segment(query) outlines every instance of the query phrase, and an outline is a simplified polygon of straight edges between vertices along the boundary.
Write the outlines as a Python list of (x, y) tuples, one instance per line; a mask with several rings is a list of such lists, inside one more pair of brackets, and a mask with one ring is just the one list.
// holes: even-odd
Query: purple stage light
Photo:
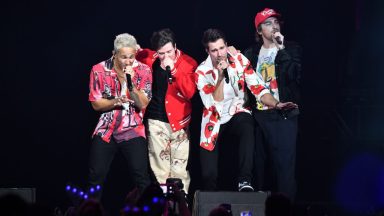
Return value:
[(149, 207), (148, 206), (144, 206), (143, 209), (144, 212), (149, 212)]
[(125, 212), (129, 212), (131, 210), (129, 206), (125, 206), (123, 210)]

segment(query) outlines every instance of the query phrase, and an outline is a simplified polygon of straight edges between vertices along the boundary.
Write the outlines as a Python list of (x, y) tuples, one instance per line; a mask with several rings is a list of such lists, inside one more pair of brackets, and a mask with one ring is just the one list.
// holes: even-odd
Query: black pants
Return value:
[[(270, 190), (284, 193), (294, 200), (296, 193), (295, 165), (296, 161), (297, 122), (298, 120), (298, 115), (285, 118), (277, 110), (273, 110), (269, 111), (257, 111), (253, 113), (253, 115), (256, 121), (255, 127), (256, 141), (254, 162), (256, 169), (256, 187), (261, 190)], [(273, 184), (266, 185), (265, 179), (272, 180)], [(265, 170), (265, 165), (269, 165), (270, 169)], [(270, 174), (269, 178), (265, 177), (265, 173)]]
[[(220, 144), (225, 140), (237, 140), (232, 145), (237, 145), (238, 149), (238, 166), (238, 181), (246, 181), (250, 182), (252, 178), (252, 169), (254, 146), (254, 122), (251, 115), (248, 113), (237, 113), (232, 117), (230, 121), (220, 126), (220, 129), (217, 142), (215, 147), (213, 151), (209, 151), (202, 148), (200, 148), (200, 158), (202, 174), (202, 178), (203, 190), (212, 191), (217, 189), (218, 166), (219, 156), (219, 152)], [(229, 157), (228, 160), (232, 160)]]
[[(137, 137), (132, 139), (128, 141), (124, 141), (119, 143), (115, 142), (113, 138), (109, 143), (105, 142), (99, 136), (95, 136), (92, 141), (90, 152), (89, 167), (89, 182), (90, 186), (94, 186), (98, 185), (102, 186), (107, 175), (112, 161), (114, 157), (118, 150), (122, 152), (124, 156), (127, 161), (128, 168), (133, 178), (134, 183), (141, 191), (149, 185), (150, 183), (148, 171), (149, 162), (148, 161), (148, 149), (146, 140), (142, 137)], [(96, 194), (95, 198), (100, 199), (101, 197), (101, 192)]]

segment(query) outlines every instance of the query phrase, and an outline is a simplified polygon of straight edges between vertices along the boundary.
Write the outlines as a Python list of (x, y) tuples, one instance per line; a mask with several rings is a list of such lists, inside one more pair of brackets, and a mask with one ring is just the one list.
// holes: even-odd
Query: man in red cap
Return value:
[[(282, 102), (291, 101), (298, 104), (300, 95), (299, 89), (301, 68), (301, 49), (295, 42), (285, 42), (284, 36), (281, 32), (281, 15), (272, 9), (266, 8), (255, 16), (256, 37), (256, 43), (244, 51), (244, 55), (250, 60), (255, 70), (263, 79), (271, 93), (277, 100)], [(253, 108), (253, 115), (258, 127), (256, 127), (256, 140), (261, 142), (257, 142), (256, 151), (255, 163), (257, 167), (257, 186), (259, 190), (271, 189), (264, 186), (264, 164), (271, 164), (272, 172), (273, 182), (277, 184), (272, 186), (272, 190), (280, 191), (288, 195), (293, 200), (296, 192), (295, 168), (297, 127), (299, 108), (294, 108), (287, 110), (279, 110), (266, 106), (259, 102)], [(270, 160), (270, 163), (265, 163), (266, 159)], [(252, 102), (252, 94), (249, 94)]]

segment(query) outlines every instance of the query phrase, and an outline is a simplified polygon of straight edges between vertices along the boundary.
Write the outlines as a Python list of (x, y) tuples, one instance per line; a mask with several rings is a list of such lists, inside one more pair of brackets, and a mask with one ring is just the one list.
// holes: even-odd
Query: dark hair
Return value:
[(162, 29), (153, 33), (151, 39), (150, 38), (152, 49), (156, 50), (156, 51), (168, 43), (171, 42), (174, 47), (175, 47), (176, 42), (175, 35), (169, 28), (164, 28), (166, 29)]
[(267, 197), (267, 198), (265, 202), (265, 216), (276, 216), (285, 215), (289, 216), (292, 215), (292, 209), (293, 211), (292, 203), (289, 197), (286, 195), (282, 193), (274, 193)]
[(209, 214), (209, 216), (232, 216), (233, 214), (224, 207), (220, 206), (218, 207), (217, 207), (211, 210)]
[(208, 43), (218, 41), (216, 40), (223, 39), (226, 44), (226, 38), (224, 34), (221, 30), (217, 29), (214, 29), (210, 28), (205, 31), (203, 35), (202, 42), (203, 46), (207, 49), (208, 47)]
[(101, 216), (105, 215), (104, 209), (102, 205), (99, 200), (93, 199), (88, 199), (84, 201), (80, 206), (77, 213), (78, 216)]
[(262, 31), (261, 24), (256, 28), (255, 37), (256, 42), (263, 42), (262, 39), (262, 38), (259, 33)]

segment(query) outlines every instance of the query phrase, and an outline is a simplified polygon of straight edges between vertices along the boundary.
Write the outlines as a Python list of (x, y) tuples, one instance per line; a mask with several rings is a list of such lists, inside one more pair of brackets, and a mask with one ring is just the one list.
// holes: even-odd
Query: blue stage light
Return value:
[(144, 212), (149, 212), (149, 210), (150, 210), (148, 206), (144, 206), (143, 209)]
[(334, 190), (334, 196), (338, 205), (347, 212), (360, 215), (369, 215), (379, 209), (384, 209), (384, 203), (383, 194), (384, 190), (384, 161), (381, 157), (374, 153), (361, 153), (350, 159), (346, 165), (339, 171)]
[(125, 206), (123, 210), (124, 212), (128, 212), (132, 209), (128, 206)]

